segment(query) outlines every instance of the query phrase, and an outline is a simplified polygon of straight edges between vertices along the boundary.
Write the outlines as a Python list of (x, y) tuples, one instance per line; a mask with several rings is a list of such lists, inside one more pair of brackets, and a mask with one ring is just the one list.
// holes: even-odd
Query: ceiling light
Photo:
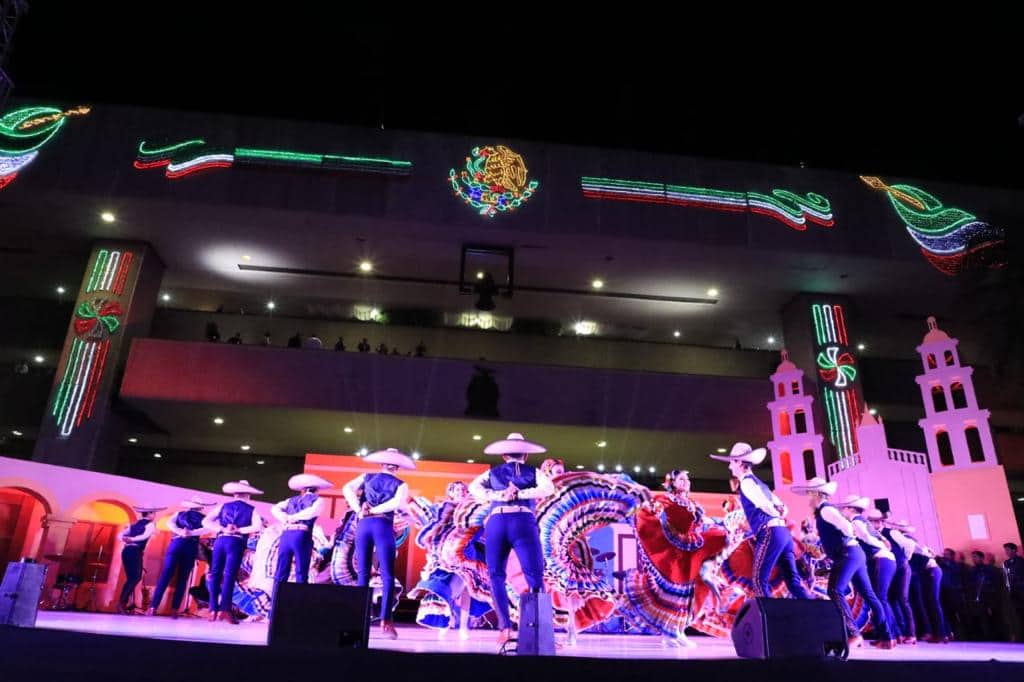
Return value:
[(676, 330), (673, 332), (673, 336), (676, 338), (680, 338), (681, 334), (682, 333), (678, 330)]
[(61, 286), (56, 287), (56, 291), (59, 295), (63, 295), (66, 291), (65, 287)]
[(596, 444), (598, 448), (603, 448), (607, 446), (607, 442), (603, 440), (602, 441), (598, 441)]
[(257, 460), (256, 463), (257, 465), (261, 465), (265, 464), (265, 460)]
[(14, 436), (19, 437), (23, 436), (23, 432), (19, 430), (16, 429), (11, 432)]
[(161, 296), (162, 301), (167, 302), (171, 300), (171, 295), (167, 293), (163, 293)]
[(130, 444), (137, 444), (138, 442), (138, 438), (134, 437), (131, 437), (127, 439)]
[(604, 284), (603, 280), (599, 279), (594, 279), (591, 284), (593, 289), (599, 290), (603, 288)]
[(213, 418), (213, 423), (216, 425), (220, 425), (224, 424), (225, 420), (221, 417), (218, 416)]
[(858, 351), (862, 351), (866, 350), (866, 346), (864, 343), (861, 343), (857, 344), (857, 349)]
[(276, 306), (275, 302), (271, 300), (266, 303), (266, 308), (269, 310), (273, 310), (277, 307)]
[(247, 444), (244, 444), (240, 446), (240, 449), (244, 451), (247, 451), (251, 449), (251, 446)]
[(368, 273), (373, 270), (373, 264), (369, 261), (362, 261), (359, 265), (359, 269), (361, 272)]
[(709, 288), (706, 292), (707, 296), (713, 298), (718, 296), (720, 291), (716, 288), (712, 287), (713, 288)]
[(37, 355), (34, 357), (34, 361), (39, 364), (43, 363), (45, 359), (42, 355)]
[(115, 222), (116, 218), (115, 214), (109, 211), (105, 211), (100, 214), (102, 221), (107, 223), (111, 223)]
[(158, 452), (154, 452), (156, 453), (153, 453), (153, 457), (158, 459), (162, 458), (162, 454)]
[(482, 436), (478, 434), (474, 434), (471, 438), (475, 441), (480, 441), (482, 438)]

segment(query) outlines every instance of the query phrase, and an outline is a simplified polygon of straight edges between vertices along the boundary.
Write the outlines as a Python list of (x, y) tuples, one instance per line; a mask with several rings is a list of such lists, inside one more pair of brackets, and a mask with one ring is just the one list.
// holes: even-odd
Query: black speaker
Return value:
[(555, 650), (553, 624), (553, 609), (551, 595), (547, 593), (538, 593), (528, 592), (521, 595), (520, 600), (520, 616), (516, 648), (516, 655), (555, 655)]
[(826, 600), (786, 599), (756, 598), (747, 601), (739, 611), (731, 634), (736, 653), (741, 658), (767, 659), (772, 658), (815, 658), (836, 657), (845, 659), (848, 654), (847, 636), (840, 610), (833, 602)]
[(371, 592), (369, 588), (328, 584), (313, 584), (281, 583), (277, 587), (272, 606), (268, 640), (268, 645), (282, 648), (311, 649), (367, 648), (369, 639), (369, 625)]
[(9, 625), (21, 627), (35, 627), (37, 612), (45, 581), (46, 565), (30, 562), (9, 562), (0, 585), (0, 625)]

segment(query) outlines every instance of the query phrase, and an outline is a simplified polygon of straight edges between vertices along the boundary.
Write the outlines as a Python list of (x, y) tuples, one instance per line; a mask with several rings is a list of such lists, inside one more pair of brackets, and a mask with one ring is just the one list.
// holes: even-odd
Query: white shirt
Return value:
[(902, 534), (898, 529), (890, 529), (890, 536), (893, 541), (900, 546), (908, 559), (911, 557), (914, 552), (917, 544), (911, 539)]
[(751, 476), (744, 476), (740, 482), (740, 491), (742, 495), (756, 507), (773, 518), (782, 518), (779, 509), (783, 504), (779, 498), (773, 493), (769, 497), (765, 495), (762, 489)]
[[(226, 529), (220, 525), (219, 516), (221, 510), (225, 503), (222, 503), (213, 508), (209, 514), (205, 517), (202, 524), (204, 528), (215, 533), (220, 533)], [(255, 508), (253, 508), (251, 522), (249, 526), (238, 528), (237, 532), (242, 535), (246, 535), (260, 531), (263, 527), (263, 521)], [(240, 500), (247, 502), (246, 500)]]
[(874, 555), (875, 557), (891, 559), (894, 560), (894, 556), (882, 540), (872, 535), (865, 520), (861, 519), (854, 519), (851, 523), (855, 537), (862, 542), (878, 550)]
[[(408, 484), (402, 482), (391, 499), (380, 504), (370, 508), (369, 513), (373, 515), (378, 515), (396, 511), (406, 506), (409, 494)], [(342, 492), (351, 510), (359, 514), (361, 510), (361, 505), (357, 494), (358, 488), (362, 486), (365, 478), (365, 474), (354, 478), (343, 486)]]
[[(156, 527), (154, 522), (151, 519), (146, 525), (142, 533), (135, 536), (124, 535), (123, 538), (124, 542), (137, 543), (147, 540), (155, 533)], [(129, 532), (131, 528), (131, 524), (126, 528), (125, 533)]]
[[(489, 484), (490, 471), (485, 471), (472, 481), (469, 486), (469, 491), (474, 498), (482, 502), (501, 501), (505, 493), (504, 490), (497, 491), (490, 489)], [(517, 499), (534, 499), (547, 497), (555, 494), (555, 488), (551, 479), (539, 469), (535, 469), (535, 487), (520, 489), (517, 495)]]
[(852, 525), (835, 506), (823, 504), (819, 506), (821, 518), (826, 522), (834, 526), (848, 538), (854, 538), (854, 531)]
[(282, 501), (273, 506), (270, 513), (281, 523), (286, 524), (314, 519), (321, 515), (324, 503), (322, 498), (318, 496), (316, 500), (308, 507), (292, 514), (287, 513), (286, 508), (291, 498)]

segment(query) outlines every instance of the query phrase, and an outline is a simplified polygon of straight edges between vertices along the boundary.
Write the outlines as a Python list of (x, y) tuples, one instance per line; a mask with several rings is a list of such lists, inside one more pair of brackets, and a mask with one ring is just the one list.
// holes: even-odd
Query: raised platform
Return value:
[(558, 680), (644, 680), (683, 676), (712, 682), (811, 679), (817, 681), (878, 679), (972, 681), (983, 679), (1024, 680), (1024, 646), (994, 643), (921, 644), (886, 652), (868, 648), (855, 650), (848, 661), (753, 661), (737, 659), (729, 641), (695, 637), (696, 649), (663, 648), (658, 637), (623, 635), (582, 635), (578, 646), (561, 648), (555, 657), (496, 657), (495, 632), (477, 631), (464, 641), (453, 632), (440, 639), (435, 632), (413, 626), (401, 627), (396, 642), (372, 637), (370, 650), (333, 650), (304, 655), (265, 646), (266, 624), (211, 623), (196, 619), (43, 612), (36, 629), (0, 628), (4, 680), (178, 680), (211, 679), (256, 681), (347, 676), (369, 682), (445, 677), (446, 682), (465, 681), (486, 682)]

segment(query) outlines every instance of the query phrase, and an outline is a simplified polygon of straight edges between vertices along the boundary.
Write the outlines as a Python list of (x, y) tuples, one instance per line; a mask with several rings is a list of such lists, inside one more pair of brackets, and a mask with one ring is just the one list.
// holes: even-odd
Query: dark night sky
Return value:
[[(210, 9), (218, 3), (90, 3), (35, 0), (19, 26), (8, 68), (16, 83), (16, 95), (95, 104), (106, 102), (293, 118), (409, 129), (514, 137), (784, 163), (1022, 187), (1024, 183), (1024, 87), (1014, 37), (962, 25), (914, 31), (919, 22), (879, 21), (870, 33), (844, 27), (851, 37), (839, 40), (836, 19), (815, 18), (805, 28), (790, 20), (748, 36), (734, 30), (728, 16), (715, 20), (666, 22), (668, 30), (578, 24), (541, 31), (502, 24), (435, 30), (412, 23), (370, 23), (282, 4), (232, 11)], [(1015, 25), (993, 15), (991, 25)]]

